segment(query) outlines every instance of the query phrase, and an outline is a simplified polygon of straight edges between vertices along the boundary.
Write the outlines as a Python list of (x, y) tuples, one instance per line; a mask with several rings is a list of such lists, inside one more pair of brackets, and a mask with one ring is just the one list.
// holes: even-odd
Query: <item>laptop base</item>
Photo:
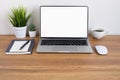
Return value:
[(53, 52), (57, 53), (55, 52), (60, 53), (93, 53), (93, 51), (88, 40), (87, 41), (88, 45), (86, 46), (74, 46), (62, 45), (58, 45), (60, 46), (56, 45), (52, 46), (54, 45), (46, 45), (48, 46), (44, 45), (41, 45), (41, 40), (39, 40), (39, 41), (36, 52), (42, 53), (45, 52), (43, 53), (48, 52), (46, 53), (51, 52), (55, 53)]

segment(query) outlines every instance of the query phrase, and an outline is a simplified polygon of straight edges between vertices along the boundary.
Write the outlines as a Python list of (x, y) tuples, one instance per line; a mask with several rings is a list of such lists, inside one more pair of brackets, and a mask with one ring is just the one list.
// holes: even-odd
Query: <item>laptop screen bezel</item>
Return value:
[[(75, 6), (71, 5), (73, 6), (68, 5), (70, 6), (64, 5), (58, 5), (60, 6), (52, 5), (41, 5), (40, 8), (40, 38), (44, 38), (57, 39), (84, 39), (88, 38), (88, 32), (89, 18), (89, 7), (87, 6)], [(87, 9), (87, 37), (41, 37), (41, 7), (86, 7)]]

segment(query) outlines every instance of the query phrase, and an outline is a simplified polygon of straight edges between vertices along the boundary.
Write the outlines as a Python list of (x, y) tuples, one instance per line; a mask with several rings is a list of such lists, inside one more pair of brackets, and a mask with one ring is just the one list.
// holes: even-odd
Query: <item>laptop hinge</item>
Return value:
[(45, 40), (46, 39), (58, 40), (56, 39), (63, 40), (70, 40), (68, 39), (73, 40), (77, 40), (75, 39), (79, 40), (77, 39), (82, 40), (80, 39), (84, 40), (82, 39), (87, 40), (87, 38), (55, 38), (51, 37), (53, 38), (49, 37), (45, 38), (46, 37), (42, 38), (44, 37), (40, 38)]

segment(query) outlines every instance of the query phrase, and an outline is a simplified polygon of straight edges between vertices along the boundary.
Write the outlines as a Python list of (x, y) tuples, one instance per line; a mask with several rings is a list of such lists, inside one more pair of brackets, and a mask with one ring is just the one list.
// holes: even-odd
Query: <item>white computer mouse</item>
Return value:
[(105, 55), (109, 52), (108, 51), (107, 47), (101, 45), (97, 45), (96, 47), (95, 45), (96, 51), (99, 53), (97, 54)]

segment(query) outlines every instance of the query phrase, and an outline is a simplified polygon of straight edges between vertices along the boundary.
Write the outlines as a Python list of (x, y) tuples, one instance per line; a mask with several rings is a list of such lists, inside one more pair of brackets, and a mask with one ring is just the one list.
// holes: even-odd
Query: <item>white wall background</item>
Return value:
[(39, 16), (39, 6), (42, 5), (85, 5), (89, 6), (90, 13), (89, 14), (89, 28), (103, 28), (107, 30), (109, 34), (116, 35), (120, 35), (120, 0), (0, 0), (0, 35), (9, 35), (14, 34), (14, 32), (12, 28), (12, 26), (9, 21), (8, 19), (8, 15), (10, 12), (10, 8), (14, 7), (18, 7), (19, 5), (23, 5), (26, 9), (27, 7), (28, 13), (32, 12), (33, 13), (31, 18), (28, 24), (32, 22), (33, 23), (39, 28), (40, 23)]

